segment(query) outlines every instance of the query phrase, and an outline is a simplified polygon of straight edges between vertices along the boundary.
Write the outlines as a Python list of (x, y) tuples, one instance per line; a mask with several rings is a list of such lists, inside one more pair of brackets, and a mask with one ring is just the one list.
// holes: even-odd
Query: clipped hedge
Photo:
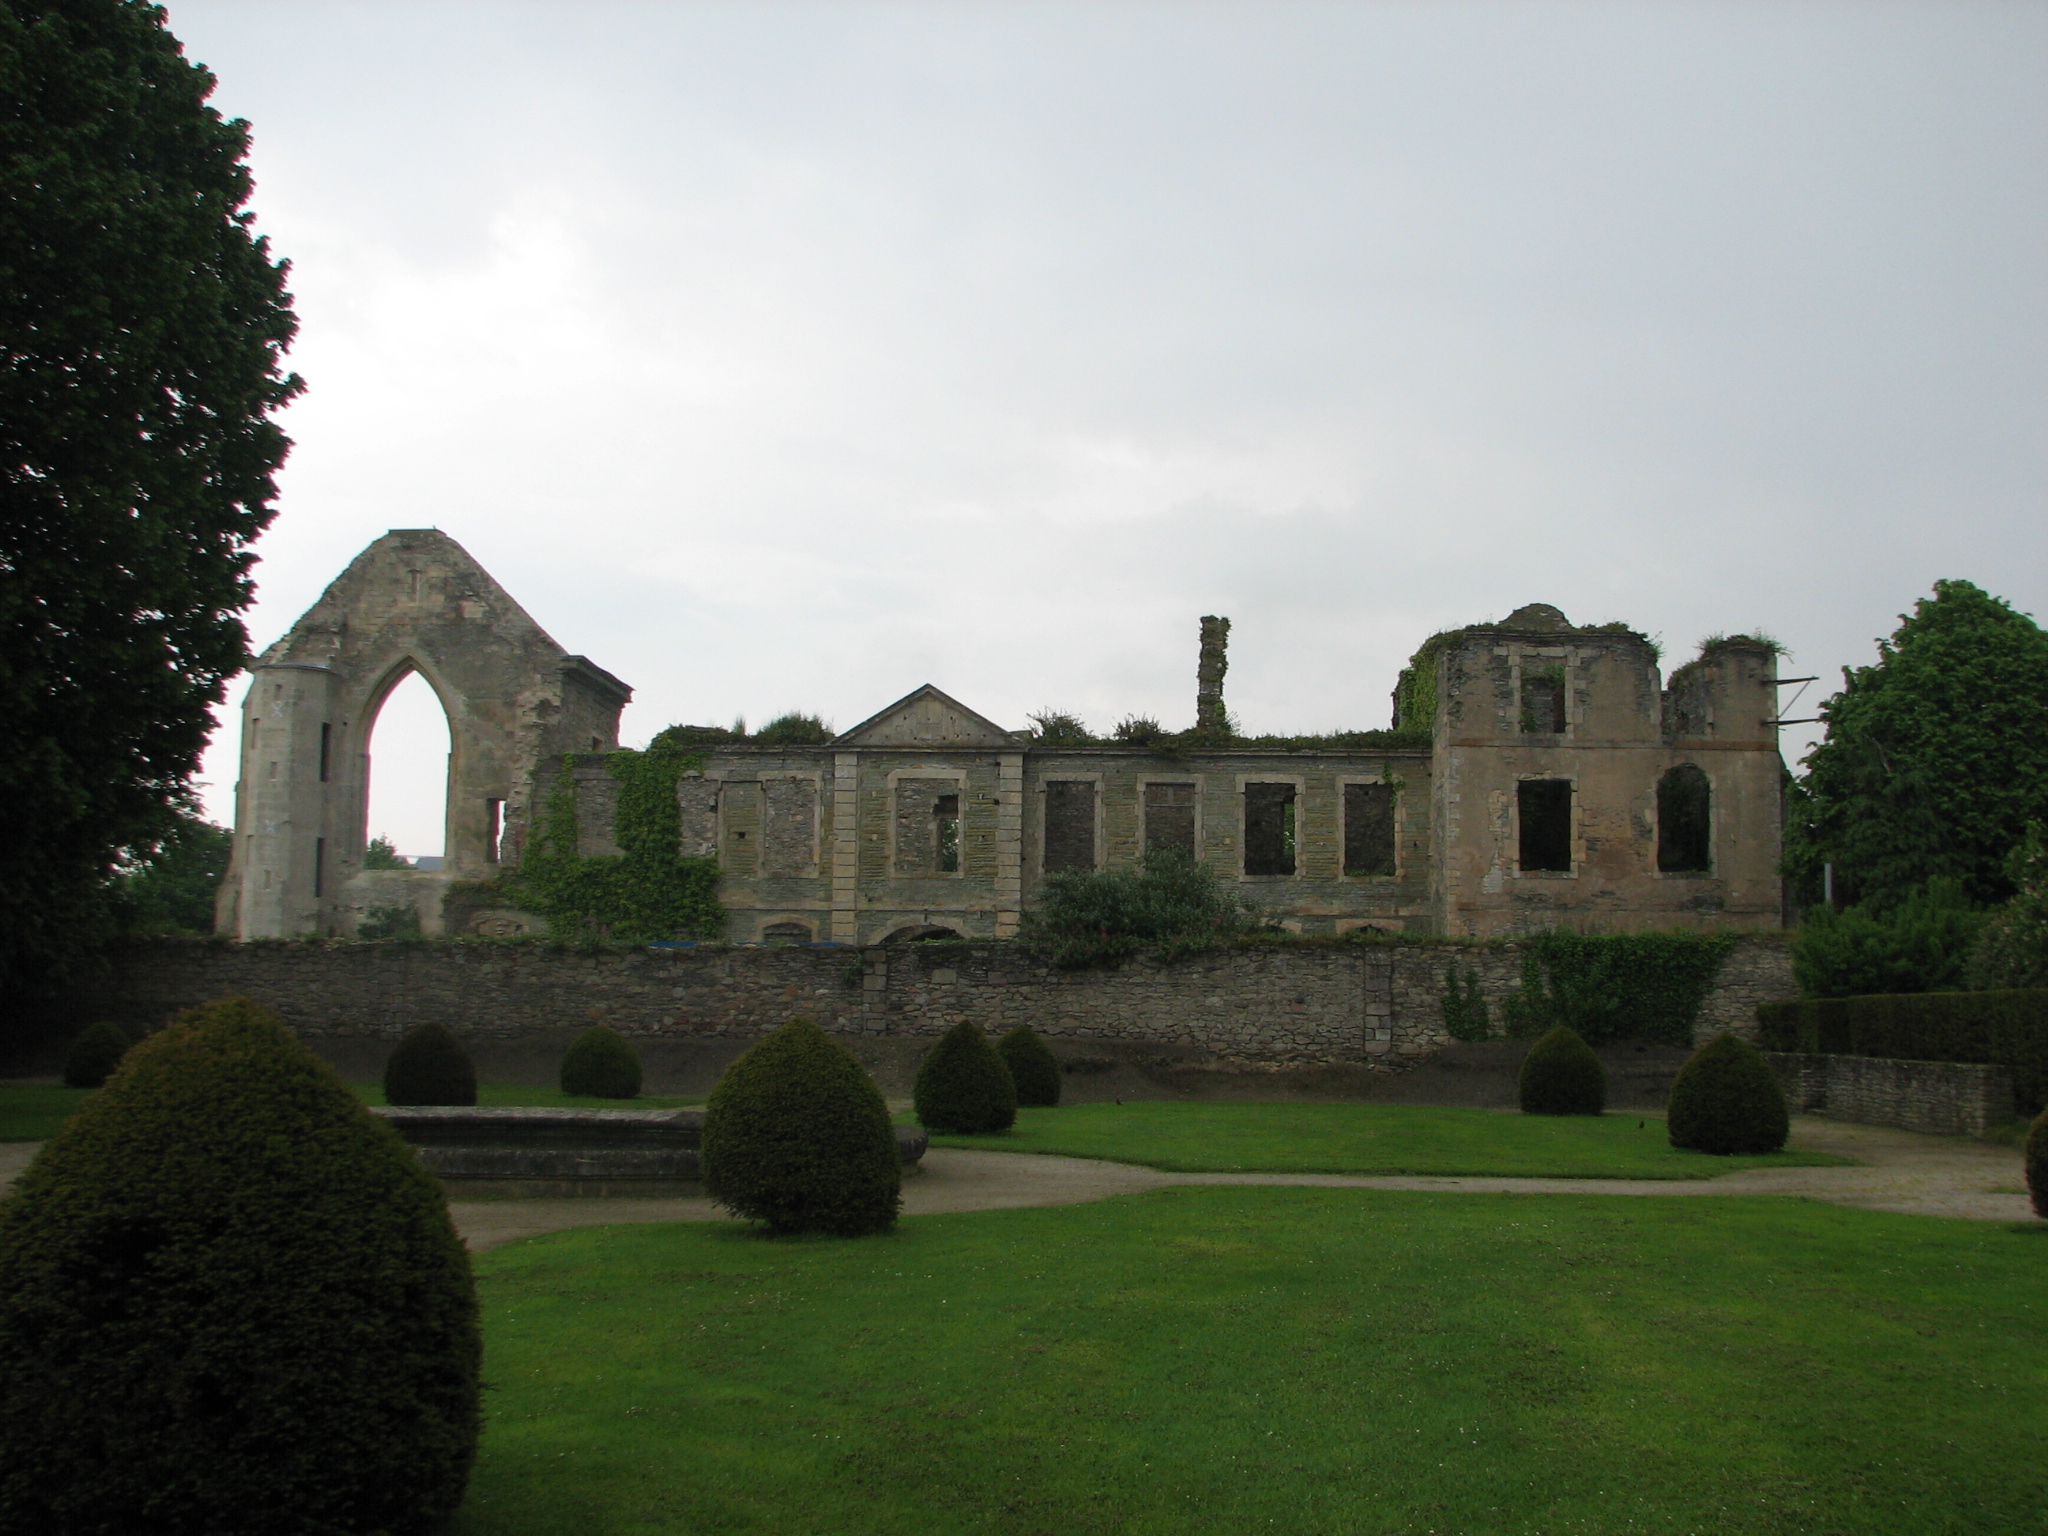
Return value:
[(975, 1024), (964, 1021), (944, 1034), (925, 1057), (914, 1082), (913, 1099), (919, 1122), (929, 1131), (956, 1134), (981, 1134), (1009, 1129), (1015, 1123), (1018, 1093), (1008, 1066)]
[(2032, 1206), (2038, 1216), (2048, 1219), (2048, 1111), (2044, 1111), (2034, 1122), (2025, 1143), (2025, 1161), (2026, 1175)]
[(752, 1047), (727, 1068), (708, 1099), (702, 1134), (702, 1166), (708, 1193), (736, 1215), (764, 1222), (779, 1233), (819, 1232), (854, 1237), (892, 1227), (900, 1205), (901, 1171), (894, 1126), (878, 1086), (851, 1054), (808, 1019), (797, 1017)]
[(1013, 1079), (1018, 1105), (1049, 1107), (1059, 1104), (1063, 1085), (1060, 1064), (1041, 1037), (1027, 1025), (1019, 1025), (1000, 1038), (997, 1048)]
[(632, 1046), (618, 1032), (606, 1026), (596, 1026), (580, 1035), (565, 1055), (560, 1068), (559, 1084), (564, 1095), (632, 1099), (639, 1094), (643, 1079), (641, 1064)]
[(2016, 1113), (2029, 1119), (2048, 1107), (2048, 988), (1989, 992), (1892, 994), (1762, 1004), (1757, 1011), (1763, 1042), (1771, 1050), (1914, 1060), (1993, 1064), (2007, 1067), (2013, 1081)]
[(271, 1536), (279, 1531), (400, 1535), (433, 1529), (460, 1504), (479, 1435), (480, 1328), (469, 1262), (439, 1188), (408, 1147), (264, 1006), (232, 997), (190, 1011), (134, 1048), (120, 1072), (51, 1139), (0, 1207), (0, 1530), (27, 1533), (149, 1533), (153, 1536)]
[(1782, 1150), (1789, 1132), (1789, 1114), (1783, 1090), (1771, 1068), (1755, 1048), (1726, 1031), (1700, 1049), (1680, 1071), (1671, 1088), (1667, 1110), (1668, 1136), (1671, 1146), (1721, 1155), (1763, 1153)]
[(1571, 1029), (1560, 1025), (1550, 1030), (1533, 1045), (1524, 1059), (1518, 1078), (1519, 1101), (1523, 1113), (1551, 1115), (1601, 1115), (1606, 1107), (1607, 1075), (1604, 1066), (1586, 1041)]
[(387, 1062), (383, 1085), (386, 1102), (393, 1106), (474, 1106), (477, 1101), (477, 1083), (473, 1063), (463, 1043), (443, 1026), (431, 1023), (415, 1027), (402, 1038)]
[(132, 1045), (129, 1035), (117, 1023), (101, 1022), (88, 1026), (73, 1044), (67, 1056), (63, 1072), (64, 1085), (75, 1088), (97, 1088), (103, 1085)]

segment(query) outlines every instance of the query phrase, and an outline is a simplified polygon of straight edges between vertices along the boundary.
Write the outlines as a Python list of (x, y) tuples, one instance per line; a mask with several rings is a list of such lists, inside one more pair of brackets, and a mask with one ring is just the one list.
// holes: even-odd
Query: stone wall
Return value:
[[(999, 942), (879, 946), (685, 947), (583, 953), (531, 944), (369, 944), (311, 941), (241, 944), (161, 941), (117, 956), (98, 1014), (143, 1027), (209, 997), (239, 992), (269, 1003), (305, 1036), (394, 1036), (429, 1020), (476, 1038), (511, 1038), (600, 1022), (642, 1038), (754, 1037), (801, 1013), (847, 1036), (931, 1036), (965, 1019), (996, 1032), (1024, 1023), (1053, 1039), (1145, 1041), (1257, 1062), (1354, 1062), (1399, 1069), (1446, 1044), (1440, 1006), (1445, 972), (1454, 963), (1477, 977), (1499, 1023), (1501, 1002), (1518, 981), (1521, 955), (1509, 944), (1316, 944), (1244, 947), (1171, 964), (1140, 960), (1113, 971), (1056, 972), (1020, 945)], [(1704, 1034), (1753, 1017), (1756, 1002), (1791, 995), (1789, 964), (1781, 944), (1745, 939), (1702, 1012)]]
[(2013, 1117), (2013, 1091), (2008, 1070), (1997, 1065), (1912, 1061), (1824, 1054), (1764, 1053), (1779, 1078), (1793, 1112), (1821, 1114), (1829, 1118), (1937, 1134), (1980, 1136), (2006, 1125)]

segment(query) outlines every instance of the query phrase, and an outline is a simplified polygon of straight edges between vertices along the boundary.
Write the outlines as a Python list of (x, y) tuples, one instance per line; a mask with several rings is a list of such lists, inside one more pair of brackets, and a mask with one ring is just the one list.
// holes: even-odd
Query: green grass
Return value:
[(0, 1087), (0, 1142), (45, 1140), (59, 1128), (94, 1090), (37, 1084)]
[(2048, 1530), (2048, 1223), (2025, 1227), (1871, 1213), (1782, 1198), (1656, 1199), (1213, 1187), (1168, 1190), (1091, 1205), (908, 1219), (895, 1235), (854, 1241), (769, 1241), (720, 1223), (584, 1229), (512, 1244), (477, 1259), (486, 1318), (489, 1421), (460, 1536), (633, 1536), (637, 1533), (1081, 1536), (1339, 1536), (1588, 1532), (1975, 1536)]
[(1839, 1165), (1849, 1160), (1827, 1154), (1795, 1151), (1764, 1155), (1719, 1157), (1670, 1147), (1662, 1115), (1535, 1116), (1479, 1110), (1406, 1105), (1144, 1102), (1021, 1109), (1015, 1130), (991, 1136), (933, 1136), (934, 1146), (1052, 1154), (1120, 1161), (1176, 1172), (1274, 1172), (1673, 1179), (1705, 1178), (1756, 1167)]

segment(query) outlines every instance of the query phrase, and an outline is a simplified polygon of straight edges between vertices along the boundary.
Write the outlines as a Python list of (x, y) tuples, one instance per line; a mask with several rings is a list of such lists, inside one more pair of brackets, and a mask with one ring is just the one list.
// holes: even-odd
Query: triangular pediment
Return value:
[(837, 745), (871, 747), (977, 747), (1014, 746), (1013, 734), (928, 684), (838, 736)]

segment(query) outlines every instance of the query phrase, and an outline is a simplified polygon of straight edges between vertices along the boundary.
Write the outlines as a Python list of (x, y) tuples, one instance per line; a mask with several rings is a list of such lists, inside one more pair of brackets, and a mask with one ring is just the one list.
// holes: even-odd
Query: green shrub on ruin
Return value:
[(597, 1026), (581, 1034), (563, 1057), (559, 1079), (561, 1090), (566, 1095), (632, 1100), (640, 1092), (643, 1076), (640, 1061), (632, 1046), (617, 1031), (605, 1026)]
[(1551, 1029), (1531, 1047), (1522, 1064), (1518, 1079), (1519, 1100), (1523, 1113), (1553, 1115), (1598, 1115), (1604, 1112), (1608, 1077), (1599, 1057), (1579, 1034), (1562, 1024)]
[(1007, 1130), (1015, 1123), (1019, 1092), (1008, 1065), (975, 1024), (965, 1021), (949, 1030), (927, 1053), (914, 1082), (914, 1105), (920, 1123), (929, 1131), (952, 1134), (981, 1134)]
[(1667, 1109), (1668, 1136), (1671, 1146), (1722, 1155), (1764, 1153), (1782, 1150), (1790, 1130), (1786, 1097), (1770, 1065), (1756, 1049), (1731, 1033), (1722, 1033), (1693, 1055), (1674, 1080)]
[(270, 1536), (277, 1531), (403, 1535), (431, 1530), (460, 1504), (478, 1440), (480, 1335), (470, 1264), (438, 1186), (407, 1146), (264, 1006), (230, 997), (189, 1012), (133, 1048), (121, 1070), (56, 1133), (0, 1206), (0, 1530), (28, 1533), (147, 1533), (151, 1536)]
[(728, 1067), (708, 1099), (702, 1135), (702, 1163), (707, 1192), (736, 1216), (763, 1222), (778, 1233), (817, 1232), (856, 1237), (892, 1227), (900, 1205), (901, 1174), (895, 1129), (879, 1087), (853, 1056), (810, 1020), (798, 1017), (756, 1044)]
[(1050, 874), (1040, 885), (1036, 907), (1025, 915), (1021, 938), (1046, 950), (1054, 966), (1065, 969), (1115, 965), (1142, 952), (1170, 959), (1205, 953), (1252, 928), (1257, 917), (1249, 901), (1219, 879), (1216, 870), (1177, 849), (1150, 853), (1139, 867)]
[(1490, 1009), (1476, 972), (1453, 964), (1446, 969), (1441, 1009), (1446, 1030), (1456, 1041), (1475, 1042), (1487, 1040), (1492, 1034)]
[(1057, 1106), (1062, 1090), (1062, 1073), (1058, 1060), (1040, 1036), (1027, 1025), (1019, 1025), (1004, 1035), (998, 1043), (998, 1050), (1011, 1075), (1019, 1106)]
[(2035, 1119), (2025, 1142), (2024, 1156), (2027, 1182), (2032, 1205), (2036, 1215), (2048, 1219), (2048, 1109)]
[(386, 1102), (393, 1106), (474, 1106), (478, 1100), (475, 1066), (462, 1042), (443, 1026), (431, 1023), (415, 1027), (402, 1038), (387, 1061), (383, 1085)]
[(74, 1088), (99, 1088), (108, 1079), (131, 1046), (131, 1038), (119, 1025), (111, 1022), (100, 1022), (90, 1026), (80, 1034), (67, 1055), (63, 1071), (63, 1080), (66, 1086)]

